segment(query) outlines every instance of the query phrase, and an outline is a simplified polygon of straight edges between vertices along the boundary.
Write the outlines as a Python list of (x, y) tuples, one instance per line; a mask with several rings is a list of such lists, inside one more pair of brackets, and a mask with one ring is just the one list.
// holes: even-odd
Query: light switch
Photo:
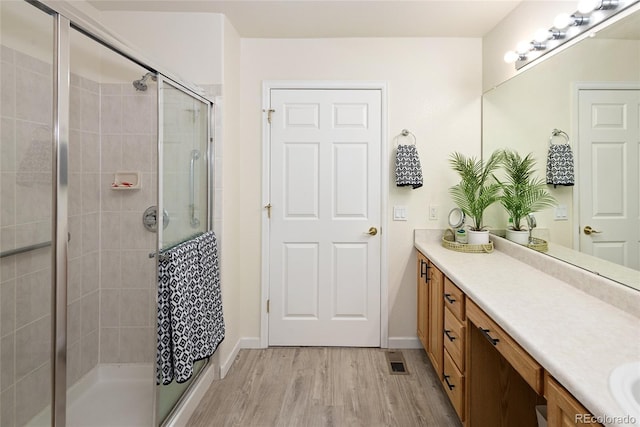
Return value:
[(561, 204), (556, 206), (554, 220), (568, 220), (568, 210), (566, 205)]
[(408, 208), (405, 206), (394, 206), (393, 211), (393, 220), (396, 221), (407, 221), (408, 217)]

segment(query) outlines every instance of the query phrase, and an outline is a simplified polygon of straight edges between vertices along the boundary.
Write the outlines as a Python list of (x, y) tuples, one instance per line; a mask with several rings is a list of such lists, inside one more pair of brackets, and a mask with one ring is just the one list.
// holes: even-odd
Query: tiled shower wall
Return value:
[(68, 346), (67, 380), (69, 385), (74, 383), (98, 364), (99, 279), (100, 257), (99, 246), (100, 236), (99, 231), (100, 215), (98, 175), (100, 138), (99, 107), (99, 84), (72, 74), (70, 97), (69, 179), (68, 196), (69, 229), (70, 235), (68, 258), (68, 319), (67, 332)]
[[(51, 164), (52, 70), (51, 65), (2, 46), (0, 60), (1, 101), (0, 108), (1, 129), (0, 158), (0, 188), (2, 200), (0, 208), (0, 251), (49, 241), (51, 237)], [(22, 425), (46, 405), (50, 401), (51, 301), (51, 249), (48, 247), (0, 259), (0, 399), (0, 426)]]
[[(101, 249), (102, 256), (100, 318), (100, 362), (105, 363), (122, 363), (151, 362), (155, 359), (155, 338), (154, 329), (156, 317), (155, 306), (156, 296), (155, 259), (149, 258), (149, 253), (154, 251), (156, 243), (156, 234), (146, 230), (142, 223), (143, 212), (150, 206), (157, 204), (157, 137), (157, 100), (155, 84), (148, 80), (149, 88), (146, 92), (137, 92), (130, 84), (101, 84), (101, 127), (102, 131), (100, 188), (102, 196)], [(110, 190), (116, 171), (142, 171), (141, 181), (142, 188), (138, 190)]]
[[(99, 363), (122, 363), (151, 362), (154, 356), (155, 262), (147, 256), (155, 246), (155, 235), (142, 227), (142, 212), (155, 202), (155, 159), (156, 105), (155, 88), (152, 84), (147, 92), (136, 92), (130, 84), (101, 84), (72, 74), (71, 91), (69, 170), (69, 228), (70, 232), (68, 282), (68, 385), (72, 384)], [(51, 240), (51, 106), (52, 102), (50, 65), (3, 46), (0, 58), (1, 97), (0, 112), (1, 125), (0, 186), (2, 201), (0, 208), (0, 251)], [(45, 248), (1, 259), (0, 267), (0, 426), (23, 425), (50, 402), (51, 300), (51, 248)], [(111, 191), (114, 173), (120, 170), (142, 171), (142, 190)]]

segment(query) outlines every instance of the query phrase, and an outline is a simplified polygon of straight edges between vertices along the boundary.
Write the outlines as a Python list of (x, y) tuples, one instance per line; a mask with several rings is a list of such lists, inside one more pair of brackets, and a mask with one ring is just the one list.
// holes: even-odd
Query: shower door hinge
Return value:
[(264, 110), (262, 111), (267, 113), (267, 120), (270, 125), (272, 122), (272, 114), (276, 111), (273, 109), (262, 109)]
[(270, 311), (270, 301), (268, 298), (266, 308), (267, 313), (271, 312)]

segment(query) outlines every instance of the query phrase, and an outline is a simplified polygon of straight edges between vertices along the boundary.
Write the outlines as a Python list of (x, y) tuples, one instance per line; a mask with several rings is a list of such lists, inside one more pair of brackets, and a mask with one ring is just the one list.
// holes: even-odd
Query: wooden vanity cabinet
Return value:
[(513, 426), (526, 427), (537, 427), (536, 406), (545, 404), (543, 396), (543, 368), (489, 317), (471, 301), (467, 300), (466, 312), (468, 321), (467, 336), (468, 340), (467, 355), (467, 427), (509, 427)]
[(428, 309), (429, 265), (428, 259), (421, 253), (417, 250), (417, 335), (422, 344), (423, 347), (426, 351), (428, 347)]
[(504, 330), (469, 298), (426, 257), (417, 251), (418, 278), (417, 289), (418, 317), (417, 328), (418, 336), (454, 408), (465, 427), (537, 427), (536, 405), (547, 405), (548, 427), (570, 427), (584, 425), (602, 425), (594, 422), (588, 411), (566, 390)]
[(465, 395), (466, 391), (465, 374), (466, 325), (465, 300), (465, 294), (451, 282), (448, 277), (444, 277), (444, 289), (442, 303), (444, 310), (444, 326), (442, 335), (444, 346), (443, 385), (461, 421), (465, 421)]
[(428, 293), (429, 299), (429, 311), (428, 320), (429, 324), (428, 333), (428, 344), (427, 353), (440, 380), (443, 381), (443, 358), (444, 354), (443, 339), (443, 308), (442, 298), (444, 286), (444, 275), (434, 264), (430, 262), (429, 271), (429, 289)]
[(440, 380), (443, 380), (443, 337), (442, 333), (443, 327), (443, 309), (442, 299), (444, 284), (444, 275), (431, 261), (418, 251), (417, 256), (417, 334)]
[(565, 389), (552, 377), (547, 373), (545, 376), (545, 392), (547, 400), (547, 423), (548, 427), (569, 427), (585, 425), (598, 426), (602, 426), (602, 424), (595, 422), (588, 411)]

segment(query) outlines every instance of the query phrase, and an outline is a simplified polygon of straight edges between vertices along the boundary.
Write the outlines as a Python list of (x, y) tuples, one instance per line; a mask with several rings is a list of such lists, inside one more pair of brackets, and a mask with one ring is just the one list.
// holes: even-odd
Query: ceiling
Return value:
[(89, 0), (90, 4), (102, 11), (200, 12), (219, 13), (225, 14), (242, 37), (251, 38), (315, 38), (338, 37), (482, 37), (492, 29), (523, 0), (443, 0), (353, 0), (349, 1), (333, 0), (283, 0), (279, 1), (259, 0), (229, 0), (225, 1), (209, 0)]

